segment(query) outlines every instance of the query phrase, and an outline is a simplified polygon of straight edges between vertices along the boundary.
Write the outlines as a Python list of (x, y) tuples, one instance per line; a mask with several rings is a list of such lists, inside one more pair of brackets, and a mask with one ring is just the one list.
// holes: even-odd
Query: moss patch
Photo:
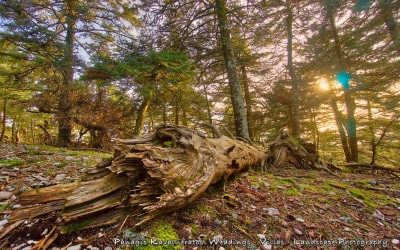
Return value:
[(173, 244), (173, 242), (178, 240), (179, 239), (177, 234), (173, 228), (171, 224), (162, 221), (158, 221), (153, 224), (151, 229), (149, 230), (149, 234), (153, 240), (153, 241), (148, 240), (147, 243), (148, 242), (147, 246), (141, 246), (133, 248), (136, 250), (138, 249), (142, 250), (146, 249), (153, 250), (161, 250), (165, 249), (170, 250), (177, 250), (182, 249), (182, 245), (177, 245)]
[(6, 166), (4, 167), (11, 168), (18, 166), (21, 166), (26, 164), (26, 162), (22, 160), (0, 160), (0, 164), (2, 164)]
[(78, 232), (84, 229), (91, 224), (94, 220), (95, 219), (87, 219), (80, 222), (72, 223), (67, 224), (62, 226), (61, 229), (63, 233), (70, 234), (76, 232)]

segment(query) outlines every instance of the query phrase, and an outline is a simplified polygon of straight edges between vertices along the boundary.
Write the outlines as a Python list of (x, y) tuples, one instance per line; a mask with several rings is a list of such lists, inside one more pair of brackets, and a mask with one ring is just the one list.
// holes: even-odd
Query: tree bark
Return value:
[(352, 156), (351, 157), (351, 152), (348, 143), (346, 133), (344, 128), (342, 115), (338, 109), (336, 100), (332, 98), (331, 103), (331, 104), (335, 118), (336, 125), (337, 125), (341, 141), (341, 144), (346, 158), (346, 162), (351, 162)]
[(5, 134), (6, 130), (6, 123), (7, 107), (7, 99), (5, 96), (3, 103), (3, 107), (2, 124), (2, 129), (0, 137), (0, 141), (1, 143), (4, 139)]
[(241, 66), (241, 70), (243, 82), (244, 90), (245, 94), (246, 108), (247, 121), (249, 134), (250, 139), (252, 140), (254, 139), (253, 124), (252, 105), (252, 100), (250, 92), (250, 88), (248, 79), (247, 75), (247, 71), (245, 66)]
[(231, 41), (230, 32), (228, 25), (227, 18), (227, 12), (224, 0), (216, 0), (216, 12), (218, 19), (218, 24), (220, 32), (221, 37), (222, 49), (224, 57), (225, 65), (227, 72), (232, 104), (234, 113), (235, 124), (236, 130), (236, 135), (243, 138), (250, 139), (249, 134), (246, 115), (245, 110), (239, 78), (236, 66), (236, 61), (234, 55)]
[(143, 127), (146, 113), (151, 101), (152, 96), (153, 94), (151, 90), (150, 90), (144, 98), (143, 101), (138, 110), (138, 112), (135, 124), (134, 131), (133, 135), (138, 136), (136, 135), (141, 135), (143, 131)]
[(48, 187), (23, 193), (19, 197), (19, 202), (23, 207), (12, 211), (9, 221), (17, 221), (22, 219), (35, 217), (55, 211), (61, 211), (59, 214), (64, 224), (73, 222), (79, 219), (87, 219), (91, 221), (86, 228), (97, 227), (114, 223), (130, 214), (138, 225), (159, 215), (173, 211), (189, 205), (199, 197), (209, 186), (227, 178), (250, 166), (263, 166), (267, 157), (263, 150), (251, 146), (240, 141), (232, 140), (224, 136), (217, 138), (207, 138), (202, 134), (184, 127), (162, 125), (156, 129), (155, 133), (141, 136), (134, 139), (117, 140), (113, 159), (107, 159), (95, 166), (87, 169), (81, 182)]
[[(356, 130), (355, 109), (355, 103), (351, 95), (350, 87), (346, 88), (343, 88), (344, 93), (347, 113), (348, 119), (348, 139), (349, 147), (351, 155), (351, 161), (358, 162), (358, 150)], [(327, 11), (328, 17), (330, 24), (335, 43), (336, 54), (338, 58), (340, 69), (340, 71), (348, 73), (348, 68), (345, 62), (342, 48), (339, 35), (336, 26), (335, 19), (333, 13), (333, 7), (328, 4)]]
[(297, 79), (295, 74), (293, 62), (293, 45), (292, 47), (293, 39), (293, 33), (292, 29), (293, 23), (293, 15), (291, 5), (291, 1), (289, 0), (287, 2), (287, 27), (288, 37), (287, 41), (288, 63), (288, 69), (292, 84), (293, 102), (292, 101), (293, 109), (293, 120), (292, 129), (294, 138), (300, 141), (300, 117), (299, 96), (299, 87)]
[(67, 146), (67, 144), (71, 142), (71, 134), (73, 127), (72, 123), (71, 110), (71, 95), (72, 95), (71, 91), (73, 83), (74, 71), (73, 67), (74, 57), (75, 26), (76, 24), (75, 0), (69, 0), (71, 1), (66, 1), (64, 5), (68, 12), (66, 19), (66, 34), (64, 52), (64, 60), (62, 72), (63, 72), (63, 85), (60, 91), (59, 97), (58, 118), (59, 128), (57, 142), (58, 146)]

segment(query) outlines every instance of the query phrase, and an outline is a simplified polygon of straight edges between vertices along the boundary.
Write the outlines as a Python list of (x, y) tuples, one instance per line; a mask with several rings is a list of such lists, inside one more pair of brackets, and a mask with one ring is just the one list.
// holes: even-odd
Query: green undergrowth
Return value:
[(11, 206), (10, 205), (9, 203), (5, 203), (5, 204), (0, 206), (0, 212), (2, 212)]
[(182, 249), (182, 245), (178, 245), (171, 243), (179, 239), (178, 235), (173, 228), (171, 224), (160, 220), (153, 222), (151, 228), (149, 231), (149, 235), (153, 241), (147, 240), (147, 246), (140, 246), (133, 248), (136, 250), (177, 250)]
[(63, 225), (61, 228), (62, 232), (66, 234), (70, 234), (76, 232), (78, 232), (84, 229), (91, 224), (94, 220), (95, 219), (88, 219), (78, 222), (74, 222), (67, 224)]
[(0, 160), (0, 164), (6, 165), (5, 166), (6, 168), (10, 168), (10, 169), (14, 167), (21, 166), (26, 164), (26, 162), (22, 160), (5, 159), (4, 160)]
[(62, 153), (69, 156), (75, 156), (79, 157), (84, 156), (93, 156), (105, 158), (111, 157), (112, 155), (111, 153), (107, 153), (99, 152), (91, 150), (74, 150), (63, 148), (54, 147), (46, 145), (30, 145), (29, 147), (28, 145), (29, 154), (34, 155), (39, 155), (43, 154), (43, 150), (52, 153), (58, 153), (56, 152)]

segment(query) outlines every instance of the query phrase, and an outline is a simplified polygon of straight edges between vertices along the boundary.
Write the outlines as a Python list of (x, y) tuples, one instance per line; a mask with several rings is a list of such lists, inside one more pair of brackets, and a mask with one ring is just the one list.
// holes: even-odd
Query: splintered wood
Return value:
[(65, 224), (81, 220), (90, 220), (86, 228), (98, 227), (121, 221), (129, 215), (138, 225), (159, 215), (173, 211), (189, 205), (199, 197), (210, 185), (218, 182), (250, 166), (256, 167), (262, 165), (266, 162), (266, 155), (264, 151), (239, 141), (223, 136), (213, 139), (207, 138), (202, 134), (190, 129), (176, 126), (163, 125), (158, 127), (155, 133), (136, 137), (132, 139), (118, 140), (115, 146), (113, 159), (105, 159), (94, 167), (89, 167), (82, 177), (82, 182), (44, 188), (27, 192), (20, 195), (19, 200), (22, 205), (27, 206), (12, 211), (9, 221), (36, 217), (50, 212), (59, 211), (59, 216)]

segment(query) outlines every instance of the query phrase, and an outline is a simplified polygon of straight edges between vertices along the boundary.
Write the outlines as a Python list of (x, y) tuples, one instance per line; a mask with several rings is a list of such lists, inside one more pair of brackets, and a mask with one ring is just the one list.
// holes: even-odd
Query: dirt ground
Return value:
[[(248, 171), (229, 179), (227, 183), (220, 183), (210, 187), (200, 198), (187, 207), (155, 219), (140, 226), (134, 226), (134, 218), (129, 218), (125, 221), (109, 227), (86, 230), (59, 235), (50, 248), (59, 249), (112, 249), (265, 249), (400, 249), (400, 186), (398, 176), (382, 171), (371, 172), (367, 169), (359, 169), (352, 173), (338, 172), (334, 174), (317, 171), (290, 169), (270, 169), (266, 172)], [(64, 181), (78, 181), (82, 169), (104, 156), (104, 154), (45, 148), (38, 146), (18, 146), (10, 144), (1, 144), (1, 191), (11, 192), (15, 197), (2, 201), (1, 220), (6, 220), (10, 212), (18, 203), (18, 190), (27, 185), (26, 179), (41, 173), (48, 178), (50, 183), (56, 183), (55, 177), (63, 172), (70, 177)], [(52, 213), (38, 219), (28, 220), (1, 238), (0, 245), (2, 249), (33, 249), (53, 227), (57, 219), (57, 213)], [(16, 166), (7, 165), (12, 159), (19, 159), (23, 164)], [(3, 225), (3, 234), (11, 223)], [(35, 172), (22, 171), (29, 168)], [(62, 163), (61, 167), (54, 163)]]

